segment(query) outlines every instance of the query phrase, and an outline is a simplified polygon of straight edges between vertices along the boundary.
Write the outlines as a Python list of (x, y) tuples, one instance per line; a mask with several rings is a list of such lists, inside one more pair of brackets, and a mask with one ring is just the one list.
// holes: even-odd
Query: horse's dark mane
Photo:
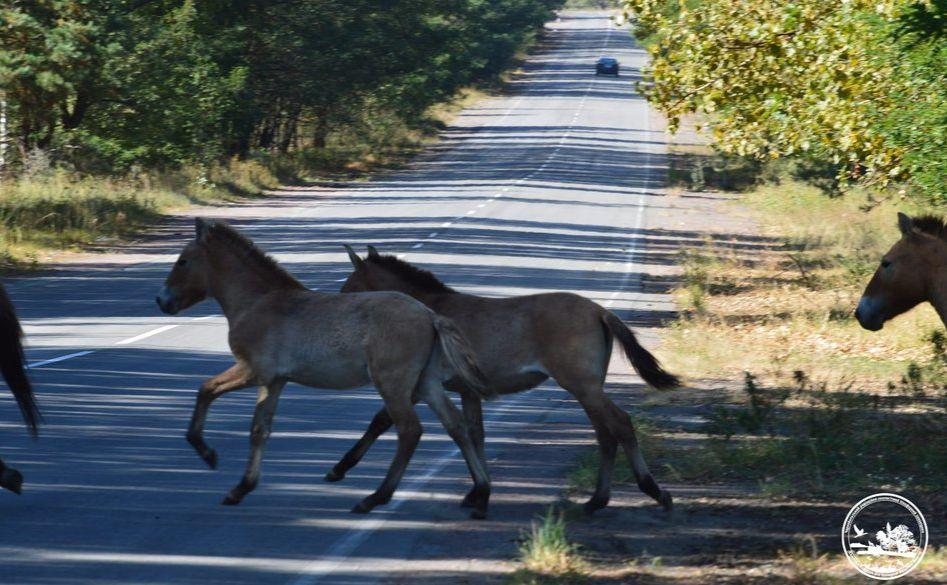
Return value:
[(290, 288), (305, 288), (300, 282), (248, 238), (226, 223), (220, 222), (215, 222), (205, 227), (208, 231), (206, 241), (211, 242), (216, 240), (225, 245), (233, 252), (246, 264), (266, 275), (270, 284)]
[(439, 280), (433, 273), (415, 266), (392, 255), (371, 255), (365, 260), (382, 267), (393, 273), (410, 284), (426, 292), (439, 293), (456, 293), (456, 291)]
[(925, 215), (912, 218), (911, 222), (912, 226), (922, 232), (947, 241), (947, 221), (942, 217), (931, 215)]

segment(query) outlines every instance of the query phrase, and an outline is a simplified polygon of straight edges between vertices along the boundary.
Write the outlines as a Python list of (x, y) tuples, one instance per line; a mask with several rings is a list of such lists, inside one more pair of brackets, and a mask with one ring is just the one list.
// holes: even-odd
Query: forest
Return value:
[(159, 168), (323, 147), (332, 131), (384, 134), (383, 124), (416, 124), (430, 105), (450, 98), (460, 87), (497, 75), (517, 50), (549, 20), (559, 0), (37, 0), (12, 1), (0, 9), (0, 93), (5, 117), (3, 170), (12, 175), (30, 165), (32, 157), (82, 174), (124, 173), (137, 168)]

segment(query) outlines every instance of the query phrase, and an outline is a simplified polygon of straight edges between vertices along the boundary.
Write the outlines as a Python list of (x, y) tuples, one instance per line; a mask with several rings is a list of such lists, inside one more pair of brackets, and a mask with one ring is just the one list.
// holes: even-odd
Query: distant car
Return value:
[(611, 74), (617, 76), (619, 75), (619, 63), (615, 58), (607, 57), (601, 57), (596, 64), (596, 75), (607, 74)]

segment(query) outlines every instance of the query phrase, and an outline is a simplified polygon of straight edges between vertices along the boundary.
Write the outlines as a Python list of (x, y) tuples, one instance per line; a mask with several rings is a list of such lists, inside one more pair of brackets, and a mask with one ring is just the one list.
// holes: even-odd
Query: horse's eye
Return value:
[(179, 266), (183, 266), (182, 267), (187, 265), (187, 260), (182, 258), (180, 259), (178, 259), (176, 263), (178, 267)]
[(891, 264), (892, 263), (888, 260), (882, 260), (881, 265), (882, 268), (888, 268)]

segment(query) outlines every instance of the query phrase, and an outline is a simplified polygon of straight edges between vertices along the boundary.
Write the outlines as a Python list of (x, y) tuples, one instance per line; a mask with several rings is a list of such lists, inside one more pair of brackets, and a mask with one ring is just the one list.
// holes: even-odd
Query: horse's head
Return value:
[(913, 219), (902, 213), (898, 213), (898, 222), (902, 236), (884, 256), (860, 299), (855, 316), (863, 328), (873, 331), (881, 330), (885, 322), (909, 310), (929, 298), (929, 277), (935, 260), (939, 255), (938, 247), (944, 244), (938, 237), (917, 229)]
[(368, 256), (363, 259), (348, 245), (344, 245), (354, 269), (354, 270), (342, 285), (340, 292), (344, 293), (389, 290), (401, 290), (397, 279), (374, 262), (381, 257), (376, 248), (372, 246), (367, 246)]
[(367, 257), (361, 258), (350, 246), (346, 245), (346, 250), (355, 269), (341, 287), (341, 293), (372, 291), (395, 291), (404, 293), (426, 302), (428, 296), (456, 292), (436, 278), (432, 273), (408, 263), (397, 256), (380, 254), (376, 248), (369, 245)]
[(162, 312), (169, 314), (175, 314), (207, 298), (209, 285), (206, 247), (204, 242), (210, 224), (201, 218), (197, 218), (195, 222), (195, 239), (186, 245), (172, 268), (156, 298), (157, 303)]

